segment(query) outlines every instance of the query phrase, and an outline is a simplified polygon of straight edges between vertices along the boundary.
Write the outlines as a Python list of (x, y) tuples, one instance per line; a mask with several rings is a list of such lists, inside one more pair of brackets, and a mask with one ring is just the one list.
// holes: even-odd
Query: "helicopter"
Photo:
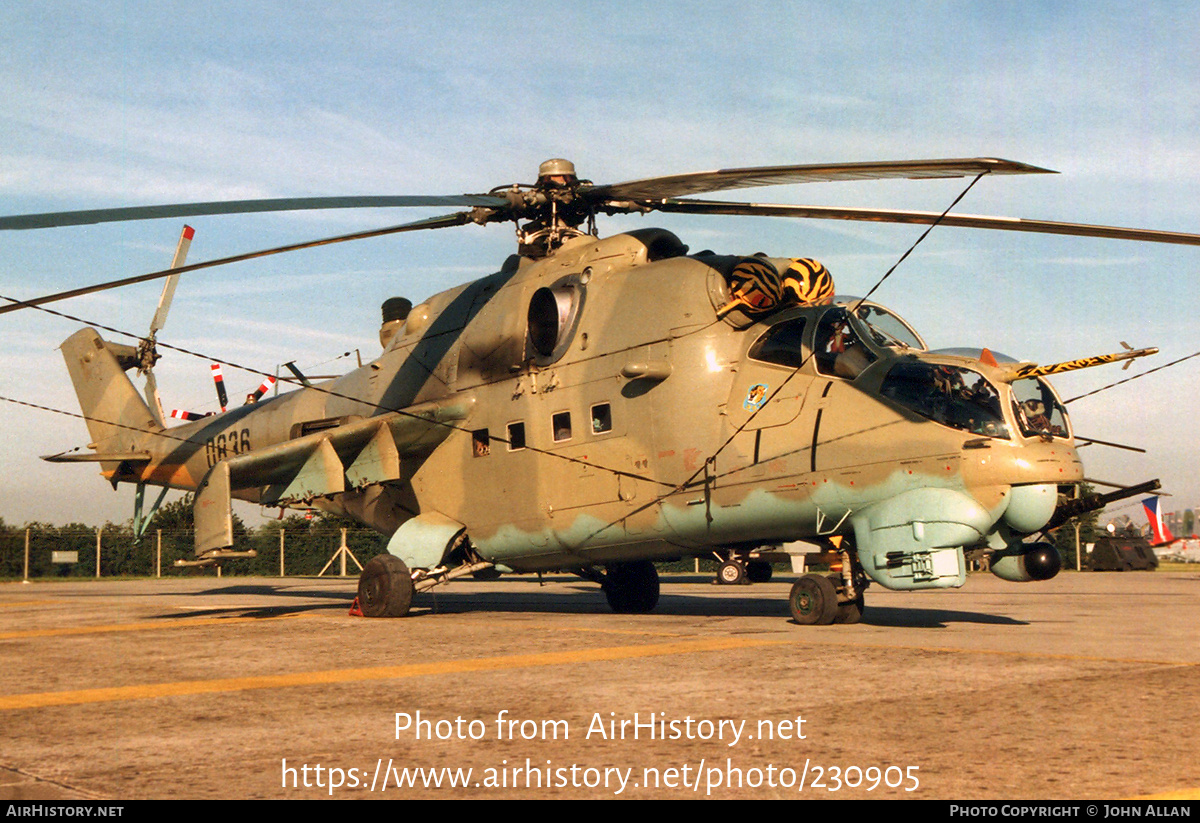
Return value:
[[(1144, 491), (1150, 484), (1082, 498), (1073, 493), (1085, 478), (1070, 420), (1047, 375), (1154, 354), (1145, 348), (1040, 366), (976, 348), (933, 351), (901, 316), (872, 300), (838, 295), (829, 269), (813, 258), (690, 250), (673, 232), (653, 227), (601, 238), (595, 220), (605, 214), (660, 212), (717, 215), (759, 215), (957, 226), (1200, 245), (1200, 235), (1000, 217), (699, 200), (698, 193), (802, 182), (1052, 173), (1044, 168), (993, 158), (736, 168), (595, 186), (563, 158), (542, 162), (536, 181), (469, 195), (303, 198), (137, 207), (0, 217), (0, 230), (61, 227), (111, 221), (321, 208), (452, 206), (466, 211), (185, 266), (180, 254), (168, 269), (0, 306), (1, 313), (257, 257), (387, 234), (513, 222), (519, 247), (494, 273), (414, 304), (402, 297), (384, 302), (378, 357), (337, 379), (316, 383), (295, 372), (295, 389), (169, 428), (152, 395), (156, 324), (136, 347), (106, 340), (91, 327), (74, 332), (61, 346), (88, 427), (91, 452), (47, 456), (53, 462), (96, 462), (112, 485), (156, 486), (194, 491), (195, 565), (233, 559), (232, 499), (273, 507), (311, 507), (358, 520), (389, 537), (386, 551), (365, 564), (357, 587), (360, 609), (370, 618), (408, 615), (415, 594), (466, 575), (568, 571), (599, 584), (615, 613), (646, 613), (660, 599), (656, 561), (715, 555), (724, 582), (737, 582), (772, 560), (789, 560), (797, 572), (821, 562), (830, 571), (802, 573), (788, 592), (791, 617), (805, 626), (858, 622), (871, 584), (904, 591), (964, 586), (970, 560), (986, 560), (991, 572), (1014, 583), (1051, 579), (1062, 564), (1052, 544), (1032, 539), (1077, 514)], [(135, 370), (148, 379), (145, 399), (127, 374)]]

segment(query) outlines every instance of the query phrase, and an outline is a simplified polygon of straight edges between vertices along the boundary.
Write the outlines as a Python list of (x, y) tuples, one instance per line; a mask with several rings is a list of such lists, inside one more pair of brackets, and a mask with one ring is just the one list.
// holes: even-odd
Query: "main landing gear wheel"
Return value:
[(635, 614), (648, 613), (654, 609), (659, 599), (659, 580), (657, 570), (649, 560), (615, 564), (607, 567), (603, 587), (606, 598), (613, 611), (620, 614)]
[(381, 554), (369, 561), (361, 573), (358, 588), (359, 605), (365, 617), (404, 617), (410, 608), (414, 591), (411, 573), (403, 561), (391, 554)]
[(800, 578), (793, 584), (789, 597), (789, 606), (793, 619), (798, 623), (804, 625), (827, 625), (833, 623), (838, 611), (837, 593), (833, 583), (823, 575), (808, 574)]
[(738, 585), (748, 583), (746, 567), (740, 562), (735, 560), (727, 560), (722, 562), (718, 569), (717, 578), (718, 583), (724, 585)]
[(766, 561), (758, 560), (747, 563), (747, 574), (748, 580), (752, 583), (765, 583), (770, 581), (772, 577), (773, 571), (771, 564)]

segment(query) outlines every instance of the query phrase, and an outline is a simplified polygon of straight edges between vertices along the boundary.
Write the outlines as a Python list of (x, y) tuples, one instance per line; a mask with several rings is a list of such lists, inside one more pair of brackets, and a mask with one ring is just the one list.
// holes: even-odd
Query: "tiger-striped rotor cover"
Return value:
[(783, 300), (803, 306), (824, 305), (831, 303), (835, 293), (833, 278), (828, 269), (818, 261), (806, 258), (793, 259), (782, 275)]
[(728, 276), (728, 282), (733, 299), (717, 313), (721, 317), (735, 308), (740, 308), (749, 316), (760, 316), (774, 311), (779, 305), (782, 295), (782, 284), (779, 272), (768, 259), (756, 257), (749, 257), (741, 260), (736, 264)]

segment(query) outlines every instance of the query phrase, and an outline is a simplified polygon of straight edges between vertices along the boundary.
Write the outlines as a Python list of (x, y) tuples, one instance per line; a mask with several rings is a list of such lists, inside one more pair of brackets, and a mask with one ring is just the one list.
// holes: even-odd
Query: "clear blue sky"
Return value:
[[(390, 3), (38, 3), (16, 0), (0, 9), (0, 214), (228, 198), (350, 194), (454, 194), (532, 180), (541, 159), (566, 155), (586, 178), (606, 182), (729, 166), (987, 155), (1058, 169), (1062, 175), (984, 180), (959, 206), (960, 211), (1199, 232), (1200, 8), (1191, 3), (657, 3), (445, 3), (423, 7)], [(1119, 340), (1164, 351), (1124, 372), (1109, 366), (1056, 379), (1068, 397), (1200, 349), (1195, 293), (1200, 248), (938, 229), (876, 296), (916, 324), (934, 347), (977, 345), (1042, 363), (1119, 350)], [(286, 359), (311, 367), (358, 347), (366, 359), (377, 352), (378, 305), (394, 293), (417, 299), (495, 269), (514, 246), (507, 227), (465, 227), (289, 255), (184, 277), (162, 340), (269, 371)], [(1071, 406), (1078, 433), (1150, 448), (1146, 457), (1092, 447), (1083, 450), (1090, 477), (1130, 483), (1158, 475), (1177, 496), (1167, 508), (1200, 502), (1195, 417), (1199, 359)], [(81, 421), (0, 403), (0, 516), (8, 523), (126, 520), (132, 510), (132, 487), (113, 493), (90, 466), (51, 466), (36, 457), (88, 442)], [(656, 224), (671, 228), (695, 249), (821, 258), (845, 293), (865, 292), (921, 232), (918, 227), (662, 216), (607, 221), (601, 231)], [(165, 267), (180, 229), (176, 221), (0, 234), (0, 293), (23, 297)], [(56, 347), (77, 325), (28, 311), (0, 318), (0, 394), (73, 411), (78, 408)], [(410, 211), (197, 218), (191, 261), (413, 219), (436, 212)], [(961, 182), (904, 182), (755, 189), (752, 200), (941, 210), (958, 194)], [(147, 328), (160, 288), (149, 284), (63, 304), (84, 318), (140, 333)], [(169, 354), (157, 370), (165, 405), (204, 409), (214, 403), (206, 362)], [(225, 369), (232, 397), (253, 389), (258, 377)]]

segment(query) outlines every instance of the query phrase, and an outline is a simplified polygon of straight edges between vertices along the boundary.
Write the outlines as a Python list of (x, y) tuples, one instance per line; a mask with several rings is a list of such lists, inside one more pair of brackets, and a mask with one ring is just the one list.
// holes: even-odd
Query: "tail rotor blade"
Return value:
[[(139, 369), (146, 374), (145, 396), (149, 407), (157, 422), (161, 425), (165, 423), (164, 412), (158, 391), (153, 367), (158, 358), (155, 347), (157, 331), (163, 329), (179, 277), (179, 274), (172, 274), (166, 280), (154, 315), (151, 321), (148, 335), (139, 347), (142, 363)], [(184, 225), (170, 269), (176, 269), (184, 265), (194, 234), (194, 228)]]
[(257, 390), (248, 396), (246, 403), (247, 405), (258, 402), (274, 385), (276, 381), (273, 376), (267, 376), (257, 389)]
[(217, 393), (222, 413), (226, 411), (228, 406), (228, 397), (223, 378), (221, 367), (219, 363), (213, 363), (211, 366), (213, 379)]
[[(179, 278), (179, 274), (173, 274), (166, 279), (150, 328), (151, 337), (164, 327), (167, 314), (169, 310)], [(170, 269), (176, 269), (184, 265), (194, 234), (194, 229), (187, 225), (184, 225)]]
[(159, 394), (157, 388), (156, 379), (152, 369), (146, 370), (146, 377), (145, 396), (149, 407), (157, 422), (161, 425), (164, 423), (164, 412)]

